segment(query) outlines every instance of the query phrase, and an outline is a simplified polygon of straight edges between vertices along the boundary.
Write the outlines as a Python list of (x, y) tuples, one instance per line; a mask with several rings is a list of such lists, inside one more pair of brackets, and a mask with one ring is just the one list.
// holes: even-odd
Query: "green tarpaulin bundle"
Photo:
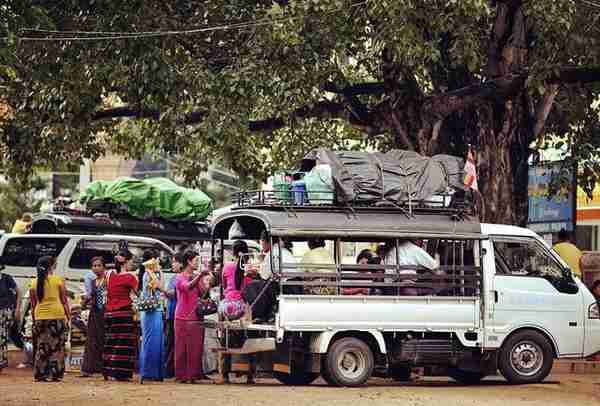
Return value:
[(86, 189), (80, 198), (81, 202), (87, 204), (100, 202), (111, 204), (125, 208), (130, 215), (140, 218), (160, 218), (173, 221), (198, 221), (206, 219), (214, 209), (212, 199), (200, 190), (184, 188), (165, 178), (151, 178), (142, 180), (131, 178), (119, 178), (113, 181), (94, 181)]

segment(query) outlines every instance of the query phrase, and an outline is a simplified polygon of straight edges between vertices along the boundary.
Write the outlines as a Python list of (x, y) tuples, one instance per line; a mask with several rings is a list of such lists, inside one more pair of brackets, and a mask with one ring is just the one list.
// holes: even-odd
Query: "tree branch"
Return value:
[(326, 82), (323, 86), (323, 90), (333, 93), (340, 94), (345, 96), (350, 97), (361, 95), (380, 95), (385, 93), (385, 87), (383, 82), (378, 82), (364, 83), (352, 85), (346, 87), (341, 89), (337, 87), (336, 83), (330, 82)]
[(535, 140), (541, 133), (544, 127), (549, 114), (556, 96), (558, 93), (558, 84), (552, 84), (546, 90), (541, 102), (538, 106), (535, 116), (534, 127), (533, 126), (532, 136)]
[[(456, 90), (426, 97), (421, 105), (419, 113), (423, 123), (432, 129), (438, 121), (457, 111), (463, 110), (481, 101), (490, 100), (502, 102), (513, 97), (523, 90), (526, 81), (528, 77), (528, 73), (509, 75), (485, 82), (472, 85)], [(338, 119), (343, 118), (353, 125), (363, 128), (371, 128), (371, 117), (357, 116), (349, 112), (346, 104), (327, 100), (323, 100), (311, 106), (305, 106), (292, 111), (287, 117), (273, 117), (262, 120), (249, 120), (249, 130), (254, 132), (259, 131), (271, 131), (284, 127), (289, 122), (311, 118)], [(546, 79), (546, 84), (553, 85), (563, 83), (587, 83), (600, 81), (600, 66), (595, 67), (575, 68), (571, 67), (559, 69)], [(160, 120), (160, 110), (136, 109), (130, 106), (114, 108), (98, 111), (92, 117), (92, 121), (115, 118), (146, 118), (156, 120)], [(346, 90), (350, 94), (369, 94), (364, 92), (371, 91), (371, 94), (380, 94), (383, 90), (380, 83), (373, 83), (349, 86)], [(208, 113), (204, 110), (185, 113), (182, 123), (186, 125), (196, 124), (202, 121)], [(324, 84), (325, 90), (335, 88), (330, 84)], [(365, 114), (371, 116), (376, 108)], [(342, 94), (344, 89), (336, 89)]]
[[(443, 119), (453, 112), (463, 110), (478, 102), (486, 100), (492, 100), (500, 102), (515, 96), (522, 91), (529, 74), (523, 73), (515, 75), (508, 75), (482, 83), (469, 86), (453, 91), (427, 97), (424, 101), (421, 108), (421, 116), (432, 126), (439, 120)], [(600, 66), (579, 68), (567, 67), (556, 70), (545, 80), (548, 85), (561, 84), (600, 82)]]
[(547, 81), (552, 84), (556, 83), (560, 84), (585, 83), (597, 82), (600, 81), (600, 66), (594, 66), (590, 67), (572, 67), (560, 68), (549, 77)]
[[(286, 117), (274, 117), (262, 120), (251, 120), (248, 125), (249, 131), (255, 132), (262, 131), (272, 131), (286, 126), (287, 122), (312, 118), (341, 118), (348, 112), (343, 104), (332, 102), (327, 100), (318, 102), (312, 106), (305, 106), (297, 109), (292, 112)], [(160, 120), (160, 111), (156, 110), (141, 110), (128, 107), (121, 107), (99, 111), (93, 115), (92, 120), (98, 120), (114, 118), (147, 118), (155, 120)], [(207, 111), (193, 111), (195, 112), (186, 113), (183, 120), (183, 124), (190, 125), (200, 123), (207, 116)]]

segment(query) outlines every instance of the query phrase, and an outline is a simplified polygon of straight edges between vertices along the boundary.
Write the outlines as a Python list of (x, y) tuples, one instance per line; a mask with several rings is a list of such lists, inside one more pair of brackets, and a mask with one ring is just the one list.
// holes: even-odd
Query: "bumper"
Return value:
[(584, 356), (587, 357), (600, 353), (600, 320), (596, 319), (588, 319), (586, 325), (585, 335), (584, 352)]

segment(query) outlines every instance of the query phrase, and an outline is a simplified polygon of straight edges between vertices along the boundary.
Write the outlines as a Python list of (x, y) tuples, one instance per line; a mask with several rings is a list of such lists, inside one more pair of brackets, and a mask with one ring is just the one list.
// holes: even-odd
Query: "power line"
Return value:
[[(184, 35), (191, 35), (201, 33), (258, 27), (272, 25), (283, 22), (287, 22), (299, 18), (290, 16), (273, 19), (267, 18), (246, 22), (226, 24), (201, 28), (185, 30), (159, 31), (129, 32), (93, 31), (59, 31), (35, 29), (31, 29), (27, 28), (19, 30), (19, 32), (50, 34), (50, 36), (43, 37), (23, 36), (17, 35), (16, 38), (20, 41), (42, 41), (50, 42), (77, 41), (95, 41), (110, 40), (151, 38)], [(352, 4), (347, 8), (354, 8), (366, 4), (369, 0), (364, 0)], [(342, 8), (328, 9), (328, 14), (342, 10)], [(6, 40), (10, 37), (1, 37), (0, 39)], [(73, 35), (69, 37), (55, 35)], [(79, 36), (81, 35), (90, 35), (88, 36)]]
[(596, 0), (577, 0), (578, 3), (584, 6), (600, 11), (600, 2), (599, 2)]

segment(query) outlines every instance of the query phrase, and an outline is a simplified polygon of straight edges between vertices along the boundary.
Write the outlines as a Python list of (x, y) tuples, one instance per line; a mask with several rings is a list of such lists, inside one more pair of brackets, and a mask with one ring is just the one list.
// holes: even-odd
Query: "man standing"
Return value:
[(569, 237), (569, 233), (565, 229), (561, 229), (558, 235), (559, 242), (552, 247), (558, 254), (568, 265), (572, 272), (580, 278), (582, 278), (581, 265), (582, 252), (572, 243), (571, 244)]

